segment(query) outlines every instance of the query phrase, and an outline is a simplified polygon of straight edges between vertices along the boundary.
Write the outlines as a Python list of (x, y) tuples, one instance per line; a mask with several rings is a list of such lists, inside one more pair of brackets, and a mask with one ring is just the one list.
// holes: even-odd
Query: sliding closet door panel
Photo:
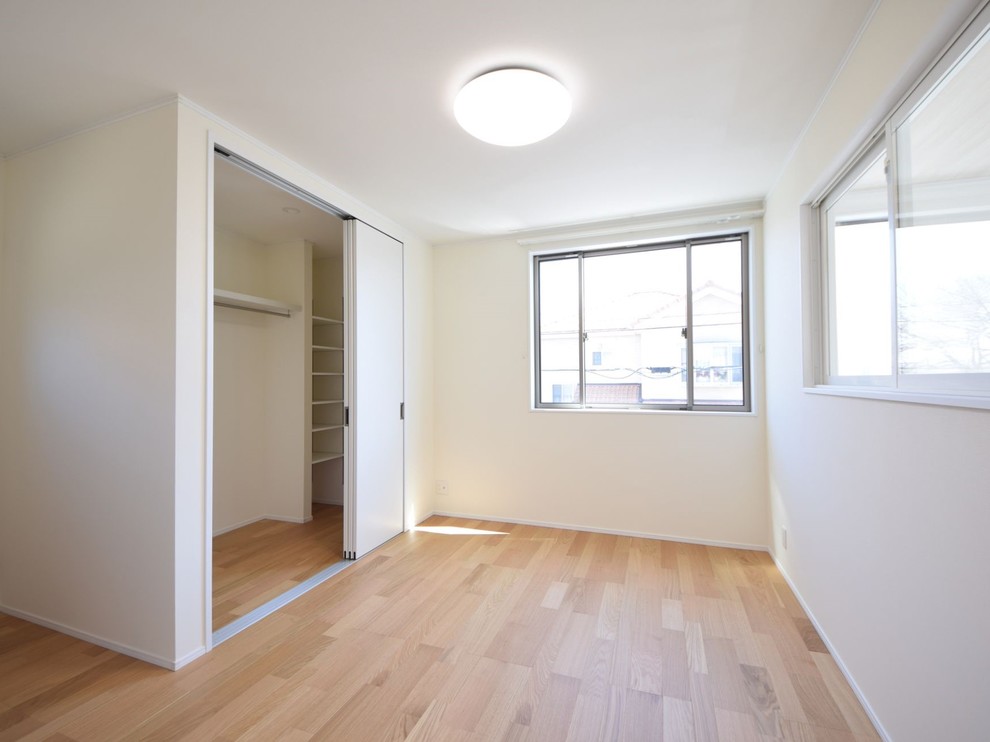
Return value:
[(349, 528), (345, 529), (345, 548), (358, 558), (403, 531), (404, 518), (403, 427), (400, 411), (403, 400), (403, 247), (401, 243), (359, 221), (347, 221), (349, 336), (350, 372), (347, 376), (350, 414), (350, 436), (347, 499)]

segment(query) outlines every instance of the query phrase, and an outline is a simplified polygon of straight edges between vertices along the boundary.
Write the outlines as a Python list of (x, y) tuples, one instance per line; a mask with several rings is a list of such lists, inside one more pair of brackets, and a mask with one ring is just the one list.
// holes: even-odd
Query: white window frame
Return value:
[[(812, 393), (986, 409), (990, 409), (990, 373), (902, 374), (897, 373), (897, 310), (895, 250), (897, 205), (896, 200), (897, 169), (896, 138), (898, 127), (909, 119), (930, 93), (954, 72), (958, 63), (986, 35), (990, 35), (990, 4), (984, 4), (981, 10), (972, 17), (919, 80), (830, 182), (817, 198), (804, 207), (806, 252), (805, 265), (810, 281), (806, 284), (811, 291), (810, 307), (806, 305), (806, 319), (811, 340), (806, 346), (805, 392)], [(876, 160), (881, 151), (885, 152), (887, 168), (888, 219), (891, 251), (892, 365), (890, 376), (838, 376), (832, 374), (833, 325), (832, 254), (829, 243), (828, 210)]]

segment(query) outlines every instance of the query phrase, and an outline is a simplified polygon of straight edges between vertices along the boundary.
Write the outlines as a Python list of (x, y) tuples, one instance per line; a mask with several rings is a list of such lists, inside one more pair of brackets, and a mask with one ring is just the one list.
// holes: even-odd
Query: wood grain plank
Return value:
[[(0, 614), (0, 739), (98, 741), (127, 739), (306, 740), (540, 740), (775, 740), (873, 742), (878, 738), (841, 673), (766, 554), (675, 543), (442, 517), (426, 522), (502, 533), (452, 535), (419, 531), (404, 534), (179, 672), (173, 674)], [(232, 584), (225, 611), (260, 594)], [(275, 530), (263, 525), (259, 539), (272, 539)]]
[(832, 699), (838, 708), (853, 734), (868, 739), (879, 739), (877, 732), (865, 710), (858, 701), (852, 689), (846, 681), (834, 659), (830, 655), (818, 653), (814, 657), (815, 663)]
[(662, 719), (663, 723), (663, 732), (662, 739), (666, 742), (695, 742), (694, 715), (691, 702), (677, 698), (673, 698), (665, 695), (663, 699)]
[(530, 725), (529, 740), (544, 740), (565, 739), (569, 730), (574, 709), (580, 689), (580, 680), (552, 673), (547, 691), (534, 711), (532, 723)]
[(343, 515), (341, 507), (313, 502), (311, 522), (299, 524), (270, 520), (262, 520), (217, 536), (213, 540), (213, 630), (220, 628), (312, 576), (321, 570), (341, 560), (343, 548)]

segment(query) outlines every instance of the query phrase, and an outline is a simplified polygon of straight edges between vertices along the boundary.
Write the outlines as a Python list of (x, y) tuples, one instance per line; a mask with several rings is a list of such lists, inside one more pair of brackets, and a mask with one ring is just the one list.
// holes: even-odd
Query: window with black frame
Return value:
[(749, 360), (748, 235), (744, 233), (712, 238), (534, 256), (535, 353), (535, 406), (541, 408), (586, 409), (591, 408), (721, 411), (747, 411), (751, 410)]

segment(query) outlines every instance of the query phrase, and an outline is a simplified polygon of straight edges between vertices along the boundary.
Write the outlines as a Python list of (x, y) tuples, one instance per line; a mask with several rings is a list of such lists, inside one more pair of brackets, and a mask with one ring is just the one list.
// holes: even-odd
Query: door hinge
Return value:
[(399, 416), (400, 420), (404, 420), (404, 402), (402, 402), (401, 404), (400, 402), (400, 407)]
[(344, 427), (349, 426), (349, 407), (345, 406), (344, 411)]

